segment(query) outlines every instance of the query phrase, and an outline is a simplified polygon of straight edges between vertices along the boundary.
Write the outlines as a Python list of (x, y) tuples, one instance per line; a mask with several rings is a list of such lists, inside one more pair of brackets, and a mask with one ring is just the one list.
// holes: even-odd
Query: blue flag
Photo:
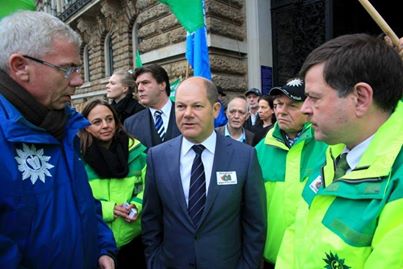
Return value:
[[(203, 27), (199, 29), (192, 33), (188, 33), (186, 41), (186, 57), (189, 63), (192, 67), (194, 71), (194, 76), (200, 76), (205, 78), (211, 80), (211, 73), (209, 59), (207, 43), (207, 32), (205, 24)], [(204, 6), (204, 0), (203, 2), (203, 8)]]

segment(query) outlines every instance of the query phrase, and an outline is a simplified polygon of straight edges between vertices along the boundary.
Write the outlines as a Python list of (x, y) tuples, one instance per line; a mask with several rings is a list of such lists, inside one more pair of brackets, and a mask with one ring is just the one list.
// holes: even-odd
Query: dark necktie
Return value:
[(196, 154), (196, 155), (193, 161), (191, 173), (190, 185), (189, 190), (189, 194), (188, 211), (191, 218), (195, 226), (198, 225), (204, 209), (206, 200), (206, 185), (204, 168), (201, 157), (202, 153), (205, 148), (203, 145), (195, 145), (191, 147)]
[(158, 110), (154, 112), (155, 120), (155, 127), (158, 134), (161, 139), (161, 141), (164, 141), (165, 137), (165, 131), (162, 118), (161, 116), (162, 112)]
[(334, 179), (337, 179), (345, 175), (346, 171), (350, 168), (347, 162), (346, 156), (347, 158), (347, 152), (346, 152), (344, 153), (343, 153), (339, 156), (336, 159), (335, 170), (335, 174)]

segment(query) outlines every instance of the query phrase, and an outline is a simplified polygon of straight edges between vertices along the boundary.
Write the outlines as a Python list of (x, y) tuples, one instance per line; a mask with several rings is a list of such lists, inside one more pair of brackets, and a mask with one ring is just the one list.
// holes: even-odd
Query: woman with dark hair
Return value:
[(259, 97), (258, 102), (258, 111), (259, 117), (261, 121), (258, 125), (255, 126), (253, 130), (255, 134), (252, 144), (252, 146), (254, 146), (258, 144), (266, 135), (268, 131), (272, 128), (274, 123), (276, 122), (276, 118), (273, 109), (273, 101), (271, 97), (266, 95), (264, 95)]
[(112, 100), (112, 106), (116, 111), (121, 122), (123, 124), (124, 120), (134, 114), (144, 109), (144, 107), (134, 98), (133, 94), (135, 87), (135, 81), (132, 74), (127, 71), (122, 70), (118, 70), (113, 73), (109, 80), (107, 86), (106, 84), (107, 97)]
[(80, 146), (93, 195), (101, 202), (103, 219), (112, 230), (118, 249), (117, 262), (118, 268), (133, 268), (134, 262), (137, 268), (145, 268), (144, 250), (141, 240), (141, 223), (139, 215), (142, 209), (142, 202), (146, 163), (145, 147), (137, 140), (129, 136), (124, 130), (115, 110), (107, 102), (100, 100), (93, 100), (86, 104), (82, 113), (92, 124), (80, 132)]

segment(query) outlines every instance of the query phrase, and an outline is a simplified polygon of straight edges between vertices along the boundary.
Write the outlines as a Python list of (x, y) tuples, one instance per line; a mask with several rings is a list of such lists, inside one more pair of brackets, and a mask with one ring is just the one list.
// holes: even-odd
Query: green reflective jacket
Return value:
[(89, 181), (94, 197), (100, 201), (102, 206), (102, 213), (103, 219), (111, 229), (114, 235), (116, 243), (119, 248), (128, 243), (135, 237), (141, 234), (141, 221), (140, 216), (135, 222), (129, 223), (121, 218), (115, 218), (113, 211), (115, 204), (122, 204), (125, 202), (133, 203), (137, 208), (139, 215), (142, 210), (142, 204), (146, 166), (146, 155), (144, 152), (145, 148), (139, 141), (129, 138), (129, 156), (128, 160), (129, 166), (129, 173), (127, 177), (122, 179), (104, 179), (106, 178), (100, 179), (93, 169), (87, 164), (84, 164), (88, 175)]
[(344, 145), (335, 145), (328, 148), (325, 165), (321, 173), (310, 178), (302, 193), (303, 198), (299, 204), (295, 223), (285, 233), (277, 261), (277, 268), (364, 268), (368, 269), (373, 268), (403, 268), (403, 155), (402, 151), (403, 135), (403, 107), (402, 102), (391, 116), (377, 131), (355, 169), (341, 177), (334, 179), (334, 160), (343, 151)]
[(275, 263), (278, 252), (285, 229), (294, 222), (297, 204), (307, 177), (322, 166), (324, 162), (324, 156), (327, 146), (325, 143), (314, 140), (311, 124), (305, 124), (302, 131), (301, 135), (292, 147), (288, 148), (280, 131), (278, 124), (276, 124), (268, 133), (265, 139), (260, 142), (256, 147), (258, 158), (262, 171), (265, 184), (267, 204), (267, 227), (266, 242), (264, 252), (264, 258), (270, 262)]

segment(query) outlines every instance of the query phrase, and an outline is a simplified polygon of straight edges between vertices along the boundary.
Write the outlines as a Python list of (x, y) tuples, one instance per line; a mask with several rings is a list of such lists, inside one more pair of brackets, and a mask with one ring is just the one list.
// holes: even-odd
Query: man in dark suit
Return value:
[(228, 122), (226, 125), (216, 128), (216, 131), (220, 134), (227, 136), (238, 141), (252, 145), (253, 140), (254, 138), (254, 134), (248, 130), (243, 127), (244, 124), (248, 116), (248, 105), (245, 97), (241, 95), (232, 98), (228, 104), (228, 108), (226, 112), (228, 120)]
[(156, 64), (138, 68), (134, 72), (134, 78), (136, 82), (138, 98), (141, 104), (148, 108), (126, 119), (124, 123), (124, 126), (128, 133), (135, 137), (144, 145), (148, 148), (152, 147), (179, 135), (180, 133), (175, 122), (175, 111), (173, 102), (169, 101), (170, 89), (170, 85), (167, 73), (162, 67)]
[(265, 236), (265, 193), (260, 169), (254, 148), (216, 133), (214, 129), (214, 119), (221, 108), (217, 100), (217, 89), (211, 81), (198, 77), (192, 77), (181, 83), (176, 94), (176, 121), (182, 135), (156, 147), (151, 148), (148, 153), (146, 183), (142, 217), (143, 239), (148, 268), (190, 268), (205, 269), (258, 268), (261, 260)]

